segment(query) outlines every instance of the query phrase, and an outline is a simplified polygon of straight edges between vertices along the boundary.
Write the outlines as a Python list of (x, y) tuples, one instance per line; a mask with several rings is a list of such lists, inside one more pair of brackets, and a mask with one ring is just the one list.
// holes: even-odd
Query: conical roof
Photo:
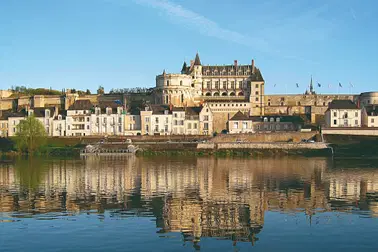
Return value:
[(197, 52), (194, 63), (194, 65), (202, 65), (200, 59), (198, 52)]

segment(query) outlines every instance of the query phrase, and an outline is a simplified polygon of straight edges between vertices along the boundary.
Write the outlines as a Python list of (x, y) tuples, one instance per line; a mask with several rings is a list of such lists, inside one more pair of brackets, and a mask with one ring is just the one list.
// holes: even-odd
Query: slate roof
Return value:
[(199, 54), (197, 53), (195, 58), (194, 65), (201, 65), (201, 60), (200, 62)]
[(357, 105), (352, 101), (350, 100), (334, 100), (330, 103), (329, 104), (328, 109), (358, 109)]
[(170, 109), (168, 105), (150, 105), (150, 108), (152, 112), (152, 114), (156, 115), (159, 114), (164, 115), (166, 110), (168, 111), (168, 114), (172, 114), (172, 110), (171, 112)]
[(89, 110), (93, 108), (93, 103), (92, 105), (91, 101), (86, 99), (87, 100), (77, 100), (67, 109), (70, 110)]
[(45, 117), (45, 112), (46, 110), (50, 110), (50, 116), (53, 116), (54, 114), (55, 108), (53, 107), (36, 107), (38, 108), (33, 108), (33, 113), (35, 117)]
[(25, 117), (26, 115), (26, 113), (24, 111), (14, 112), (11, 110), (4, 110), (1, 112), (0, 119), (1, 120), (8, 120), (9, 117)]
[(370, 106), (366, 106), (364, 107), (368, 116), (378, 116), (378, 106), (374, 105), (368, 105)]
[(240, 111), (239, 111), (229, 120), (233, 121), (246, 120), (251, 120), (251, 119), (248, 115), (244, 114)]

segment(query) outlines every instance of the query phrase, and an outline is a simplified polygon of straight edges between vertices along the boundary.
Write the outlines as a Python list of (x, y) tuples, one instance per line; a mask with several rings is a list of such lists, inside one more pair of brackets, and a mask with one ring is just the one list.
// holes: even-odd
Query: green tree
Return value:
[(17, 127), (16, 138), (16, 145), (19, 151), (25, 151), (32, 155), (43, 146), (46, 142), (47, 134), (45, 129), (42, 123), (37, 119), (33, 116), (29, 116), (27, 119), (20, 121)]
[(104, 94), (105, 93), (104, 88), (103, 86), (99, 86), (98, 91), (97, 89), (97, 94)]

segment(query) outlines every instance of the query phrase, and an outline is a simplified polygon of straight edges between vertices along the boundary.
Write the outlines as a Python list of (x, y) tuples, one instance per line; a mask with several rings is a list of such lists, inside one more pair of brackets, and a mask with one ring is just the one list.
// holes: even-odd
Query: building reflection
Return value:
[(351, 211), (360, 210), (369, 211), (372, 217), (378, 215), (377, 193), (378, 189), (378, 169), (343, 169), (332, 168), (332, 161), (324, 158), (303, 159), (264, 159), (168, 158), (140, 158), (133, 156), (126, 157), (88, 157), (80, 160), (20, 161), (13, 163), (0, 165), (0, 211), (11, 218), (17, 218), (44, 213), (59, 213), (64, 212), (75, 213), (84, 212), (101, 214), (108, 210), (111, 216), (126, 218), (130, 216), (154, 216), (159, 233), (174, 232), (181, 232), (185, 241), (191, 241), (197, 246), (202, 237), (216, 237), (238, 241), (255, 242), (264, 225), (264, 216), (267, 211), (302, 212), (310, 216), (318, 212), (333, 211)]

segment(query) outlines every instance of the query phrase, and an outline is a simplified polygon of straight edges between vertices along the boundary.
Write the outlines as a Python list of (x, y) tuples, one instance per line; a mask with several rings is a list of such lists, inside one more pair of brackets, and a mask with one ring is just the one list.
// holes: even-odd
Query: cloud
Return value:
[[(321, 15), (327, 12), (329, 7), (328, 3), (319, 6), (306, 6), (300, 1), (295, 1), (283, 2), (274, 0), (259, 4), (254, 5), (254, 14), (249, 18), (254, 27), (259, 27), (253, 31), (254, 37), (223, 27), (218, 23), (202, 15), (173, 2), (166, 0), (132, 0), (137, 4), (158, 10), (163, 16), (167, 17), (174, 23), (196, 31), (203, 35), (249, 47), (266, 54), (288, 59), (297, 60), (314, 64), (319, 64), (309, 59), (298, 56), (300, 47), (302, 47), (304, 55), (309, 50), (313, 49), (313, 41), (325, 41), (332, 33), (335, 28), (336, 24), (335, 20), (327, 20)], [(269, 8), (269, 12), (265, 11)]]

